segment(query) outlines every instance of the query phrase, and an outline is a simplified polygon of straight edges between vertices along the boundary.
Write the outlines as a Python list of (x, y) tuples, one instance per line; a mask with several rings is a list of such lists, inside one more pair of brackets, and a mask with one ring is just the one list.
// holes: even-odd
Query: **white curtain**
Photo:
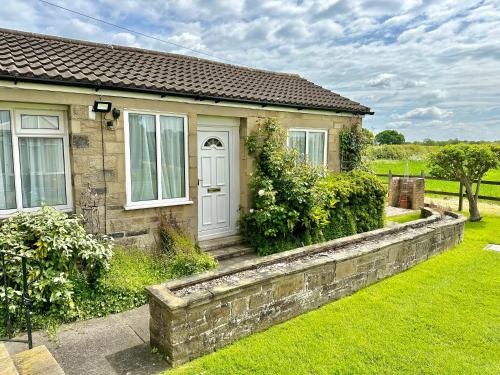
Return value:
[(158, 199), (157, 182), (156, 153), (156, 140), (155, 115), (133, 114), (129, 114), (130, 163), (130, 167), (132, 202), (145, 201)]
[(13, 165), (12, 138), (10, 115), (9, 111), (0, 111), (0, 209), (11, 209), (16, 208), (15, 191), (15, 185)]
[(161, 158), (161, 172), (162, 194), (162, 199), (179, 198), (185, 196), (185, 169), (184, 130), (184, 125), (183, 118), (178, 117), (160, 116)]
[(61, 205), (66, 204), (66, 195), (64, 161), (63, 142), (62, 138), (35, 138), (19, 137), (19, 147), (21, 174), (21, 184), (23, 200), (23, 207), (27, 208), (32, 207), (38, 207), (44, 204), (51, 205)]
[(288, 134), (289, 143), (289, 147), (298, 150), (298, 151), (302, 158), (305, 156), (306, 148), (306, 132), (302, 131), (289, 131)]
[(21, 125), (22, 129), (47, 129), (54, 130), (59, 129), (59, 119), (57, 116), (39, 115), (21, 115)]
[(325, 137), (325, 133), (321, 132), (308, 132), (308, 159), (311, 164), (318, 165), (324, 165), (324, 155)]

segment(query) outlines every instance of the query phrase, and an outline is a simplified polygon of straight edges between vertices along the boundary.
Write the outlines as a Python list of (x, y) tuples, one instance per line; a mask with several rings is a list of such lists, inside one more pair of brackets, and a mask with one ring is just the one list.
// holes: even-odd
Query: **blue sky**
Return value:
[[(175, 43), (248, 66), (299, 74), (327, 88), (371, 107), (377, 113), (365, 119), (365, 127), (378, 132), (385, 129), (395, 129), (404, 133), (408, 140), (457, 138), (475, 140), (500, 140), (500, 0), (469, 1), (465, 0), (346, 0), (261, 1), (229, 0), (222, 1), (196, 0), (75, 0), (69, 1), (51, 0), (57, 4)], [(142, 37), (48, 6), (36, 0), (3, 0), (0, 16), (0, 27), (58, 35), (67, 37), (196, 55), (191, 51)]]

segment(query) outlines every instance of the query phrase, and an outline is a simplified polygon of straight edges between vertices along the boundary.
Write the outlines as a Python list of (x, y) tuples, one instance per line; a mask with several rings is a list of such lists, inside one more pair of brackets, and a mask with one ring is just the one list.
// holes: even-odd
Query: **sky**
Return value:
[(364, 126), (376, 133), (386, 129), (397, 129), (410, 141), (428, 138), (439, 140), (454, 138), (473, 140), (500, 140), (500, 0), (471, 1), (467, 0), (312, 0), (293, 1), (197, 0), (50, 0), (54, 3), (174, 44), (160, 42), (52, 7), (38, 0), (2, 0), (0, 27), (107, 43), (125, 45), (185, 54), (213, 59), (217, 58), (252, 67), (298, 74), (324, 87), (370, 107), (376, 113), (364, 119)]

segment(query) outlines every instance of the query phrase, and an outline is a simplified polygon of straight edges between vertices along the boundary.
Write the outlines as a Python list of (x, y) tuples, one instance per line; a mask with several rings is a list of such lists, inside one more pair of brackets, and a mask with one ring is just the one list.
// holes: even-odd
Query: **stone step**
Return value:
[(241, 257), (247, 255), (254, 254), (254, 250), (248, 246), (242, 245), (234, 245), (236, 246), (225, 247), (207, 251), (211, 255), (216, 259), (220, 261), (226, 260), (232, 258)]
[(11, 357), (4, 343), (0, 344), (0, 374), (3, 375), (19, 375), (19, 373), (16, 368), (14, 362)]
[(210, 251), (229, 247), (242, 244), (244, 239), (239, 235), (235, 235), (231, 236), (201, 241), (198, 244), (198, 245), (202, 251)]
[(64, 372), (45, 345), (42, 345), (19, 353), (14, 356), (14, 362), (20, 375), (64, 375)]

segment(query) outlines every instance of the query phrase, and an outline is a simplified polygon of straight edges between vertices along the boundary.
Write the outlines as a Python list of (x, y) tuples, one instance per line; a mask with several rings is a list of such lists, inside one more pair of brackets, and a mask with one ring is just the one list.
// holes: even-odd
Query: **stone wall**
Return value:
[(389, 182), (388, 203), (391, 206), (396, 207), (400, 207), (400, 201), (402, 194), (402, 190), (406, 191), (408, 206), (401, 208), (419, 209), (424, 207), (425, 187), (425, 179), (423, 178), (391, 177)]
[[(98, 217), (101, 231), (111, 235), (121, 242), (145, 244), (151, 243), (160, 215), (173, 215), (180, 221), (186, 223), (193, 237), (197, 236), (198, 220), (197, 189), (197, 129), (199, 116), (216, 116), (238, 118), (240, 122), (240, 205), (242, 212), (249, 209), (248, 178), (254, 167), (252, 158), (248, 154), (244, 146), (247, 136), (255, 130), (259, 119), (270, 117), (278, 118), (285, 127), (327, 129), (328, 133), (328, 167), (333, 170), (339, 170), (339, 147), (338, 135), (341, 128), (360, 126), (362, 118), (348, 114), (323, 111), (303, 110), (241, 105), (230, 103), (184, 99), (155, 95), (86, 89), (61, 86), (44, 86), (19, 82), (15, 83), (0, 83), (0, 107), (65, 111), (67, 115), (74, 211), (81, 213), (80, 197), (90, 184), (99, 197)], [(124, 114), (125, 109), (140, 111), (183, 114), (188, 115), (189, 192), (190, 204), (161, 208), (149, 208), (133, 210), (125, 210), (126, 197), (125, 172)], [(112, 117), (108, 114), (105, 119), (89, 110), (95, 100), (112, 101), (112, 107), (120, 110), (122, 114), (116, 122), (113, 130), (107, 130), (105, 123)]]
[(414, 222), (352, 236), (261, 258), (256, 261), (246, 262), (222, 271), (213, 271), (146, 288), (150, 296), (150, 323), (151, 345), (158, 348), (172, 366), (176, 366), (213, 351), (230, 343), (241, 337), (257, 332), (352, 293), (381, 279), (403, 271), (459, 243), (462, 239), (465, 217), (455, 215), (442, 218), (433, 211), (429, 217)]

